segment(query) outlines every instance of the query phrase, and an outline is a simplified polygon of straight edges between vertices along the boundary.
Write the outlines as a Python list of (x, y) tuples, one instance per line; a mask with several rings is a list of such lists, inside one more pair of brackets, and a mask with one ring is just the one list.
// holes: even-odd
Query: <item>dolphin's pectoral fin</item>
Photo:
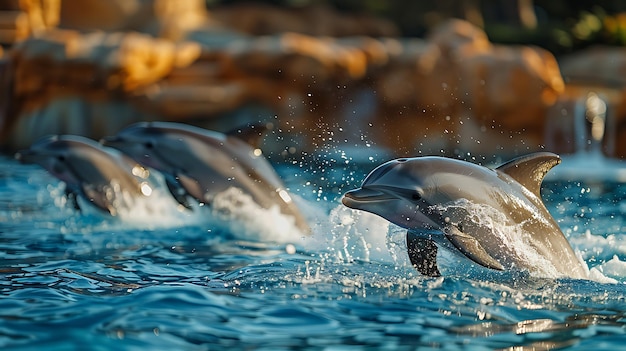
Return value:
[(166, 186), (173, 197), (178, 203), (186, 208), (186, 209), (191, 210), (192, 208), (187, 195), (188, 195), (186, 191), (176, 179), (172, 175), (168, 174), (165, 177)]
[(110, 201), (103, 192), (99, 191), (92, 186), (87, 185), (83, 185), (82, 188), (83, 193), (88, 201), (90, 201), (95, 206), (100, 209), (106, 212), (113, 216), (117, 216), (117, 211)]
[(473, 261), (485, 267), (498, 270), (504, 270), (504, 268), (498, 261), (488, 254), (479, 242), (474, 238), (464, 233), (455, 226), (449, 226), (443, 231), (446, 237), (460, 252)]
[(413, 266), (422, 274), (427, 276), (436, 277), (441, 275), (438, 269), (436, 260), (437, 252), (437, 246), (433, 240), (427, 237), (411, 234), (411, 232), (407, 232), (407, 245), (409, 258)]
[(540, 192), (541, 184), (548, 171), (561, 162), (561, 160), (558, 155), (547, 152), (539, 152), (516, 158), (496, 168), (500, 172), (507, 174), (519, 183), (531, 191), (537, 196), (540, 197)]
[(175, 176), (178, 182), (185, 190), (189, 195), (193, 197), (197, 200), (202, 203), (206, 203), (205, 195), (205, 191), (197, 180), (185, 174), (181, 173), (177, 173)]

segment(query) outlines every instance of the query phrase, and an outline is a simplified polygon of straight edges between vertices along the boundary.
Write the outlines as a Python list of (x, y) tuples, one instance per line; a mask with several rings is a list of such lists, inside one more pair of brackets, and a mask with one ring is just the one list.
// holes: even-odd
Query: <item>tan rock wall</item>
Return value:
[[(292, 135), (280, 148), (309, 152), (328, 147), (357, 147), (373, 144), (386, 148), (398, 155), (474, 153), (489, 155), (521, 153), (539, 149), (546, 143), (546, 120), (564, 98), (565, 86), (555, 58), (549, 52), (535, 47), (493, 45), (482, 30), (464, 21), (452, 20), (434, 29), (426, 39), (393, 38), (394, 27), (383, 21), (360, 17), (347, 17), (322, 6), (303, 11), (241, 6), (207, 12), (199, 1), (177, 2), (162, 0), (124, 2), (120, 0), (97, 4), (106, 7), (97, 11), (112, 31), (92, 31), (100, 24), (86, 20), (99, 14), (82, 12), (89, 1), (64, 3), (60, 10), (60, 26), (77, 29), (49, 29), (26, 38), (8, 50), (0, 67), (0, 83), (10, 98), (2, 106), (2, 144), (10, 148), (25, 146), (44, 133), (74, 132), (96, 138), (116, 127), (139, 120), (153, 119), (183, 121), (221, 129), (234, 127), (241, 119), (229, 119), (234, 111), (256, 106), (274, 111), (269, 116), (283, 133)], [(314, 26), (314, 14), (322, 13), (326, 26)], [(252, 113), (243, 119), (269, 118)]]

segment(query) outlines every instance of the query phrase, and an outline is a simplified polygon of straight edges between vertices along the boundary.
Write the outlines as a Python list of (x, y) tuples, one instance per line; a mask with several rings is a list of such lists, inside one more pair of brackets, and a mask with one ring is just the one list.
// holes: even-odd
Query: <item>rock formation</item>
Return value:
[[(396, 37), (398, 32), (390, 22), (363, 16), (348, 16), (323, 7), (284, 9), (258, 5), (246, 5), (206, 10), (203, 1), (151, 0), (71, 1), (3, 1), (15, 5), (0, 13), (0, 35), (3, 13), (18, 34), (9, 42), (0, 62), (0, 83), (3, 96), (0, 103), (0, 144), (9, 149), (24, 147), (42, 135), (53, 133), (75, 133), (95, 138), (114, 133), (127, 124), (142, 120), (166, 120), (183, 121), (222, 131), (256, 119), (274, 122), (278, 139), (270, 145), (278, 152), (313, 152), (332, 147), (355, 148), (374, 144), (398, 155), (435, 154), (515, 154), (540, 149), (545, 142), (547, 119), (568, 96), (555, 56), (537, 47), (494, 45), (480, 28), (460, 20), (451, 20), (434, 29), (425, 39)], [(606, 67), (608, 80), (621, 67)], [(623, 156), (626, 152), (615, 146), (612, 151)]]

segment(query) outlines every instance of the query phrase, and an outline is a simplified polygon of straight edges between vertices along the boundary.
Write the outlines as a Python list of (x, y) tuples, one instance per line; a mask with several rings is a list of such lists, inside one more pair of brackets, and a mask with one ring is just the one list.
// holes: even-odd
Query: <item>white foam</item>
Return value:
[(618, 255), (622, 255), (626, 254), (626, 240), (620, 235), (611, 234), (606, 236), (598, 235), (593, 235), (588, 229), (583, 235), (569, 238), (572, 245), (584, 260), (594, 262), (601, 262), (589, 270), (590, 279), (596, 281), (603, 283), (614, 283), (618, 281), (624, 281), (626, 277), (626, 262), (620, 260)]
[(57, 207), (65, 210), (64, 215), (69, 217), (62, 229), (63, 233), (86, 233), (105, 229), (109, 230), (117, 228), (124, 229), (135, 228), (148, 230), (186, 226), (202, 226), (211, 229), (223, 229), (237, 239), (266, 242), (285, 243), (294, 243), (300, 241), (303, 235), (296, 225), (293, 217), (280, 212), (278, 206), (266, 209), (255, 203), (251, 196), (236, 188), (230, 188), (223, 192), (216, 194), (210, 206), (204, 206), (190, 200), (191, 210), (184, 208), (169, 193), (162, 176), (154, 172), (150, 179), (151, 187), (150, 195), (143, 197), (132, 197), (122, 189), (112, 187), (117, 213), (114, 217), (97, 208), (81, 197), (77, 197), (80, 213), (68, 209), (67, 198), (64, 194), (64, 184), (48, 189), (49, 193)]
[(569, 241), (581, 254), (584, 259), (587, 260), (597, 257), (605, 256), (606, 257), (612, 254), (622, 254), (626, 255), (626, 239), (621, 235), (610, 234), (606, 236), (593, 235), (588, 229), (583, 236), (570, 237)]
[(617, 255), (614, 255), (612, 259), (594, 268), (596, 268), (606, 276), (614, 278), (626, 278), (626, 261), (621, 261)]
[(282, 213), (277, 205), (267, 209), (263, 208), (254, 201), (251, 196), (237, 188), (231, 187), (225, 191), (215, 195), (209, 210), (213, 220), (212, 222), (225, 228), (237, 238), (241, 239), (266, 242), (287, 243), (294, 243), (300, 241), (304, 235), (298, 228), (293, 217)]

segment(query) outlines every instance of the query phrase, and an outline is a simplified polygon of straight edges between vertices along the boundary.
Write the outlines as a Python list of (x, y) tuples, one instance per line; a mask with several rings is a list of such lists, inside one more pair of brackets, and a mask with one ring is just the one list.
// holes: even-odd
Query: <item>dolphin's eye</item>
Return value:
[(154, 148), (154, 143), (152, 141), (149, 141), (145, 142), (144, 146), (148, 149), (150, 149)]
[(66, 159), (64, 155), (58, 155), (57, 158), (58, 161), (65, 162)]
[(413, 196), (411, 196), (413, 200), (421, 200), (422, 197), (422, 193), (421, 192), (416, 190), (412, 195)]

